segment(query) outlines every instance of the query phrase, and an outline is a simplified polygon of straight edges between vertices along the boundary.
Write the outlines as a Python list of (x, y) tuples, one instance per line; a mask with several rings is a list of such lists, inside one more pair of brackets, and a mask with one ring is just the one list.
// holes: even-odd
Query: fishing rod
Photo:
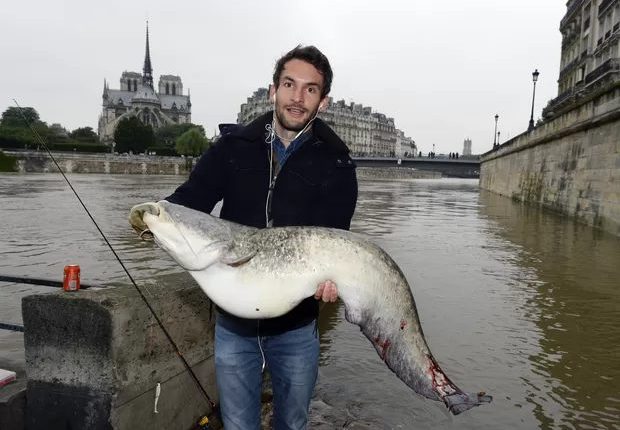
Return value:
[(24, 326), (15, 324), (7, 323), (0, 322), (0, 329), (5, 330), (19, 332), (24, 332)]
[[(39, 278), (25, 277), (21, 276), (19, 277), (4, 275), (0, 275), (0, 282), (5, 282), (21, 284), (26, 284), (42, 286), (63, 288), (63, 282), (54, 280)], [(86, 284), (80, 283), (80, 289), (97, 288), (107, 288), (100, 285), (96, 285)]]
[(145, 304), (175, 351), (177, 355), (192, 378), (201, 393), (211, 408), (212, 412), (217, 409), (217, 405), (210, 397), (185, 358), (176, 343), (173, 339), (144, 294), (141, 289), (137, 284), (128, 270), (88, 209), (75, 189), (57, 162), (46, 143), (33, 126), (24, 113), (22, 108), (15, 99), (13, 99), (24, 121), (35, 137), (37, 141), (45, 150), (66, 182), (84, 210), (95, 226), (108, 247), (109, 248)]

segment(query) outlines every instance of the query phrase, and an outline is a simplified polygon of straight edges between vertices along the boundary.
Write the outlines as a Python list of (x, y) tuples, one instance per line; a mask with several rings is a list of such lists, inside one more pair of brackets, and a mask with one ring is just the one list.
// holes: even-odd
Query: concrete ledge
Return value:
[[(155, 320), (133, 287), (128, 285), (109, 289), (27, 296), (22, 301), (26, 363), (27, 385), (26, 427), (34, 429), (77, 428), (100, 429), (145, 429), (164, 428), (189, 429), (200, 416), (212, 412)], [(213, 366), (213, 336), (215, 312), (208, 299), (187, 274), (177, 274), (138, 284), (210, 395), (215, 399), (216, 393)], [(153, 413), (156, 383), (162, 384), (157, 413)]]

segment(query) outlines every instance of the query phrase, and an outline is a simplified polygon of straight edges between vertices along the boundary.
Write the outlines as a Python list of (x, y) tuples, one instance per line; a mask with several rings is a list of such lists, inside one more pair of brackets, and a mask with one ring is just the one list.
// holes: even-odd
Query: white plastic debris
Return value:
[(161, 392), (161, 384), (159, 383), (158, 382), (156, 388), (155, 392), (154, 409), (154, 413), (157, 414), (158, 412), (157, 407), (159, 399)]
[(1, 387), (10, 383), (16, 380), (16, 374), (15, 372), (3, 369), (0, 369), (0, 387)]

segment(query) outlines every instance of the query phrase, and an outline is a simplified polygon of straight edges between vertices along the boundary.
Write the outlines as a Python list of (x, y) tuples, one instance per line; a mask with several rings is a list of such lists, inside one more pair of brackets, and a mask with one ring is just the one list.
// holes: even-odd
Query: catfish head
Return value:
[(144, 239), (153, 238), (157, 244), (171, 256), (180, 266), (189, 271), (200, 271), (221, 260), (226, 254), (232, 243), (232, 233), (226, 222), (208, 214), (163, 200), (156, 203), (152, 202), (145, 203), (134, 206), (130, 211), (129, 220), (134, 229), (140, 233), (140, 237)]

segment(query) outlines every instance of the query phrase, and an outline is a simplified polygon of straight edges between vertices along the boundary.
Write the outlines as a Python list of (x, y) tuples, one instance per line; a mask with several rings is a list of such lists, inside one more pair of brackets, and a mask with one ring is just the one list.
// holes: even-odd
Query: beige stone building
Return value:
[(462, 156), (471, 156), (472, 154), (472, 143), (471, 139), (467, 138), (464, 141), (463, 146)]
[(547, 119), (556, 115), (565, 108), (571, 106), (575, 99), (581, 97), (586, 93), (617, 79), (620, 72), (620, 0), (568, 0), (567, 5), (567, 11), (560, 24), (560, 30), (562, 34), (561, 61), (558, 83), (558, 95), (543, 111), (543, 117)]
[(135, 72), (123, 72), (120, 79), (120, 89), (110, 89), (108, 83), (104, 80), (104, 87), (102, 96), (103, 108), (98, 121), (98, 132), (101, 142), (112, 145), (115, 128), (121, 119), (133, 116), (137, 117), (144, 123), (156, 128), (166, 125), (187, 123), (191, 123), (191, 104), (189, 90), (187, 95), (183, 95), (183, 84), (181, 78), (175, 75), (161, 75), (156, 92), (153, 83), (153, 72), (150, 55), (148, 25), (146, 35), (146, 49), (143, 70), (142, 74)]
[(567, 4), (567, 11), (560, 24), (562, 38), (558, 96), (549, 102), (543, 112), (543, 119), (535, 126), (481, 156), (480, 188), (518, 200), (546, 207), (620, 236), (620, 89), (620, 0), (569, 0)]
[[(349, 147), (353, 156), (401, 157), (414, 155), (417, 149), (414, 140), (409, 137), (405, 136), (403, 132), (395, 127), (394, 120), (381, 113), (372, 112), (372, 108), (354, 103), (346, 103), (343, 99), (335, 102), (330, 96), (328, 108), (319, 114), (320, 118), (330, 125)], [(270, 101), (267, 88), (259, 88), (241, 106), (237, 119), (238, 124), (246, 124), (272, 109), (272, 105)]]

